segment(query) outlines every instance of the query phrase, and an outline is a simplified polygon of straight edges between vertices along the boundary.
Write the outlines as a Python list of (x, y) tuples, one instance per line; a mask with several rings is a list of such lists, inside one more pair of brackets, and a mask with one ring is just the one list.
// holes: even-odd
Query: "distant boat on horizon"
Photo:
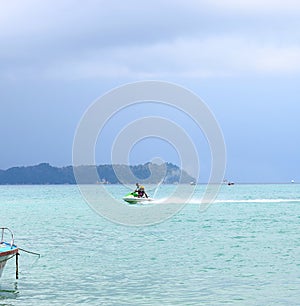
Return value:
[(228, 185), (229, 186), (233, 185), (236, 183), (226, 180), (228, 179), (225, 179), (224, 178), (223, 183)]

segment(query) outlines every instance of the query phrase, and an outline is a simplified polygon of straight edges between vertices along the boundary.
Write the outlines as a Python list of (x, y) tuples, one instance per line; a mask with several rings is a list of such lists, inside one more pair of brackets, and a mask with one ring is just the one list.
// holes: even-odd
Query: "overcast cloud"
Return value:
[(296, 1), (161, 1), (148, 2), (134, 1), (119, 2), (91, 1), (27, 1), (1, 1), (0, 38), (1, 43), (0, 58), (2, 65), (1, 78), (35, 78), (74, 79), (104, 77), (156, 78), (174, 76), (191, 77), (238, 76), (248, 74), (300, 74), (300, 39), (299, 35), (300, 21), (300, 2)]
[[(56, 166), (71, 164), (72, 143), (76, 127), (82, 115), (91, 102), (107, 91), (128, 82), (151, 79), (175, 82), (192, 90), (202, 98), (212, 110), (220, 123), (227, 147), (227, 176), (237, 181), (286, 181), (292, 179), (300, 181), (300, 172), (296, 165), (300, 165), (299, 130), (300, 94), (299, 90), (300, 64), (300, 1), (259, 0), (202, 0), (134, 1), (18, 0), (0, 0), (0, 136), (2, 148), (0, 158), (0, 169), (18, 165), (29, 165), (47, 161)], [(134, 159), (136, 163), (144, 162), (142, 150), (137, 150)], [(110, 155), (101, 151), (99, 162), (108, 163)], [(151, 112), (150, 107), (145, 110), (145, 115)], [(173, 156), (171, 152), (163, 152), (167, 156)], [(204, 160), (204, 168), (210, 163)], [(110, 146), (104, 141), (104, 147)]]

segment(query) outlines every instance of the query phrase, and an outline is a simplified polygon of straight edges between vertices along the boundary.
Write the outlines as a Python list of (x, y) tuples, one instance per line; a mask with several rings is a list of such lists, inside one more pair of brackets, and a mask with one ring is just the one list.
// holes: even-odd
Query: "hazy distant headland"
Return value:
[[(143, 181), (143, 183), (154, 184), (163, 180), (163, 183), (167, 184), (182, 183), (189, 183), (196, 180), (185, 171), (180, 169), (178, 166), (171, 163), (167, 163), (160, 165), (149, 163), (141, 165), (130, 166), (124, 165), (102, 165), (96, 166), (96, 172), (95, 171), (95, 166), (79, 166), (74, 168), (75, 172), (80, 174), (80, 183), (85, 184), (119, 184), (121, 179), (122, 183), (131, 184), (136, 183), (137, 179)], [(0, 185), (8, 185), (59, 184), (76, 184), (73, 168), (73, 166), (59, 167), (52, 166), (48, 163), (40, 163), (42, 164), (32, 166), (14, 167), (4, 170), (0, 170)], [(95, 173), (99, 174), (96, 180)], [(134, 175), (128, 175), (129, 172)]]

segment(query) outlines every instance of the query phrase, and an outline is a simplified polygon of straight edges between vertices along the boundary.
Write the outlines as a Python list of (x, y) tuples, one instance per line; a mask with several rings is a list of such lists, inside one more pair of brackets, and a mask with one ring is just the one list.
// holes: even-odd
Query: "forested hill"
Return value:
[[(80, 174), (80, 183), (87, 184), (105, 183), (114, 184), (119, 184), (121, 179), (122, 183), (134, 184), (137, 179), (142, 181), (144, 183), (154, 184), (162, 181), (167, 184), (182, 183), (189, 183), (196, 180), (174, 164), (168, 163), (160, 165), (149, 163), (146, 164), (133, 166), (119, 165), (101, 165), (97, 166), (98, 177), (95, 180), (95, 167), (91, 166), (82, 166), (76, 167), (75, 172)], [(22, 167), (15, 167), (4, 170), (0, 170), (0, 185), (11, 184), (9, 185), (26, 184), (76, 184), (73, 170), (73, 166), (59, 167), (54, 167), (47, 163), (42, 163), (38, 165)], [(135, 175), (133, 176), (127, 175), (129, 170)]]

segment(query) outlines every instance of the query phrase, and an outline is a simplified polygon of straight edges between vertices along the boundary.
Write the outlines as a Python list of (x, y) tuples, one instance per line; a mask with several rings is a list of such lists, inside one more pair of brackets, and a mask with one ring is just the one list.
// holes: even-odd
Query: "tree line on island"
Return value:
[(47, 184), (75, 184), (79, 183), (84, 184), (121, 184), (119, 183), (134, 184), (138, 180), (148, 184), (155, 184), (162, 182), (166, 184), (189, 183), (196, 180), (185, 171), (180, 169), (178, 166), (171, 163), (164, 163), (160, 165), (148, 162), (148, 163), (133, 166), (123, 165), (111, 165), (85, 166), (76, 166), (56, 167), (52, 166), (48, 163), (42, 163), (38, 165), (31, 166), (13, 167), (6, 170), (0, 170), (0, 185)]

